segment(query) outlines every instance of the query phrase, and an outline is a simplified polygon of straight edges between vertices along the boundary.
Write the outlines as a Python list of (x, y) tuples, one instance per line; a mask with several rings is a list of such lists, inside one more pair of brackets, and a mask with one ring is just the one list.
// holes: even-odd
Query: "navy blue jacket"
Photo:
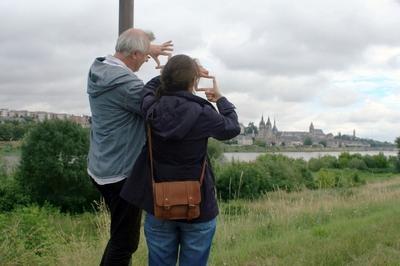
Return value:
[[(218, 113), (210, 103), (202, 98), (194, 95), (187, 91), (180, 91), (163, 95), (159, 98), (155, 96), (155, 92), (160, 84), (160, 80), (157, 76), (145, 85), (142, 106), (142, 113), (147, 122), (151, 125), (152, 137), (155, 180), (160, 181), (195, 180), (200, 178), (202, 164), (207, 155), (207, 139), (211, 137), (221, 140), (226, 140), (234, 137), (240, 133), (240, 129), (235, 108), (225, 97), (221, 97), (217, 102)], [(129, 202), (140, 207), (148, 212), (153, 214), (153, 204), (151, 178), (150, 174), (147, 144), (135, 164), (131, 175), (127, 180), (121, 192), (121, 196)], [(218, 213), (218, 208), (215, 195), (214, 177), (210, 163), (208, 161), (202, 188), (202, 201), (200, 207), (201, 216), (192, 222), (203, 222), (215, 218)]]

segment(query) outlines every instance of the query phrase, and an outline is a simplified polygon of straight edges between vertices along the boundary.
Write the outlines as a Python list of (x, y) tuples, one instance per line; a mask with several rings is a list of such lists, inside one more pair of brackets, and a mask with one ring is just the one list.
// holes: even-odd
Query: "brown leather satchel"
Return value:
[(150, 125), (147, 128), (149, 151), (152, 183), (153, 187), (154, 211), (155, 217), (162, 219), (172, 220), (181, 219), (191, 220), (199, 217), (200, 213), (201, 191), (201, 186), (204, 178), (206, 162), (206, 159), (204, 160), (200, 177), (198, 181), (177, 181), (155, 182), (154, 177), (152, 147), (151, 132)]

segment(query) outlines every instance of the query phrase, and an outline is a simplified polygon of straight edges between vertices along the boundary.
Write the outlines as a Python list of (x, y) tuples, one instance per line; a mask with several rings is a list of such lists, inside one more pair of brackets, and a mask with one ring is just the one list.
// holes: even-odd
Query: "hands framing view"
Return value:
[[(219, 90), (215, 76), (210, 75), (208, 70), (205, 68), (196, 60), (198, 67), (198, 78), (194, 84), (194, 90), (199, 92), (203, 91), (205, 94), (208, 101), (213, 102), (217, 102), (222, 96)], [(156, 65), (155, 69), (159, 69), (162, 71), (165, 65), (161, 65), (159, 56), (163, 56), (167, 57), (167, 61), (171, 58), (173, 50), (173, 44), (171, 40), (160, 44), (162, 45), (152, 44), (150, 45), (150, 49), (149, 56), (155, 61)], [(206, 79), (212, 79), (212, 86), (208, 87), (199, 87), (199, 82), (201, 78)]]

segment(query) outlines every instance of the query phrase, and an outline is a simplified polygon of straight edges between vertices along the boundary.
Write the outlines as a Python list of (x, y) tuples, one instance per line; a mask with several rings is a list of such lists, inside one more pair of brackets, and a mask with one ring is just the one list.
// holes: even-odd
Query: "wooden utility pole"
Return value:
[(126, 30), (133, 27), (133, 23), (134, 15), (133, 17), (134, 11), (134, 0), (119, 0), (119, 35)]

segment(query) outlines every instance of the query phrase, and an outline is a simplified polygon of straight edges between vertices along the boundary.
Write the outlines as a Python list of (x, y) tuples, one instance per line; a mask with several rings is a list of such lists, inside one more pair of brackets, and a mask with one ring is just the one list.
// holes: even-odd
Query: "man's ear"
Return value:
[(133, 59), (137, 59), (139, 52), (137, 51), (133, 51), (131, 54), (131, 56)]

